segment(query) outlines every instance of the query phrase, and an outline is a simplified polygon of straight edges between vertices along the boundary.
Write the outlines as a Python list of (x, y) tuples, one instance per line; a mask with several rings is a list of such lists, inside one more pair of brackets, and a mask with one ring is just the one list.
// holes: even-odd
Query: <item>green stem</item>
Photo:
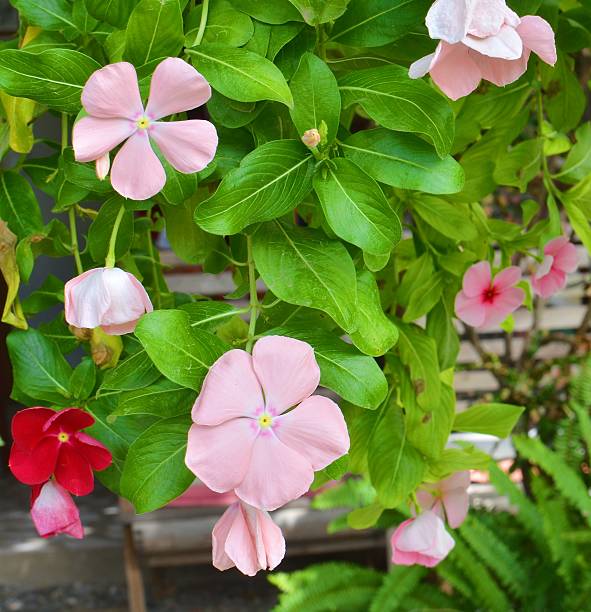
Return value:
[(256, 283), (256, 276), (252, 250), (252, 240), (251, 236), (247, 236), (248, 271), (249, 273), (250, 311), (250, 316), (248, 334), (248, 338), (246, 346), (246, 351), (251, 352), (256, 330), (256, 326), (257, 312), (259, 307)]
[[(153, 290), (157, 309), (161, 309), (161, 295), (157, 265), (151, 233), (151, 228), (148, 228), (147, 235), (147, 239), (149, 258), (151, 261), (153, 281)], [(151, 209), (148, 213), (149, 217), (151, 214)]]
[(68, 144), (68, 117), (67, 113), (61, 112), (61, 149), (62, 153), (67, 148)]
[(75, 208), (73, 205), (68, 211), (70, 228), (71, 240), (71, 251), (74, 257), (77, 271), (78, 275), (82, 274), (84, 270), (81, 261), (78, 242), (76, 222), (76, 217)]
[(124, 205), (121, 205), (114, 223), (109, 243), (108, 253), (106, 259), (105, 266), (108, 268), (113, 268), (115, 265), (116, 258), (115, 254), (116, 242), (119, 229), (125, 210)]
[(195, 40), (194, 46), (197, 46), (201, 44), (204, 34), (207, 22), (209, 5), (209, 0), (203, 0), (201, 17), (198, 31)]

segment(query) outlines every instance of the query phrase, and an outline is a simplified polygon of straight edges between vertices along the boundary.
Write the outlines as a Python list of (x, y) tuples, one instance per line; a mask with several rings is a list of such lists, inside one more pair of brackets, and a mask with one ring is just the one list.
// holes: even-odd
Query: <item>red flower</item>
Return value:
[(58, 484), (74, 495), (85, 495), (90, 493), (94, 486), (93, 470), (101, 471), (111, 465), (112, 457), (107, 448), (95, 439), (80, 431), (94, 423), (94, 417), (79, 408), (68, 408), (57, 411), (41, 407), (35, 407), (20, 411), (14, 417), (12, 423), (12, 433), (14, 441), (10, 454), (9, 467), (16, 478), (27, 485), (44, 484), (53, 474)]

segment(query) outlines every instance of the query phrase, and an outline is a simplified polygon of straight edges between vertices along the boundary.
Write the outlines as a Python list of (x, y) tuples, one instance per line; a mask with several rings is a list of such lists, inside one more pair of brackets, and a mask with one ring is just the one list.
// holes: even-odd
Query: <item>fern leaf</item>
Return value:
[(383, 582), (371, 604), (370, 612), (393, 612), (398, 609), (407, 595), (414, 591), (417, 585), (426, 574), (427, 570), (420, 566), (413, 566), (409, 567), (401, 566), (394, 566), (391, 570), (384, 578)]
[(584, 407), (573, 401), (570, 406), (577, 415), (581, 436), (587, 448), (587, 452), (591, 457), (591, 417), (587, 408)]
[(412, 596), (406, 597), (404, 601), (403, 610), (436, 610), (440, 612), (444, 610), (447, 612), (463, 609), (458, 607), (461, 603), (457, 596), (451, 596), (447, 595), (437, 588), (427, 583), (422, 583), (419, 589), (416, 589)]
[(456, 593), (454, 595), (454, 599), (457, 599), (458, 594), (464, 597), (466, 600), (471, 601), (474, 599), (473, 589), (464, 578), (464, 573), (460, 571), (453, 564), (449, 558), (435, 568), (439, 577), (453, 588)]

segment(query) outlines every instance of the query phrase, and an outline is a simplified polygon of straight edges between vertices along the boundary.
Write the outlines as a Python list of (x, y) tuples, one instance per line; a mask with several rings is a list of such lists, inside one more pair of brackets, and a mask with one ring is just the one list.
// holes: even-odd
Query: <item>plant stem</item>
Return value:
[(70, 228), (71, 240), (71, 250), (74, 257), (77, 271), (78, 275), (82, 274), (84, 270), (81, 261), (79, 249), (77, 233), (76, 220), (75, 208), (73, 205), (68, 211)]
[(125, 207), (121, 205), (114, 223), (109, 243), (108, 253), (106, 258), (105, 265), (108, 268), (114, 268), (116, 259), (115, 253), (116, 243), (118, 232), (123, 216), (125, 212)]
[(201, 17), (198, 31), (195, 40), (194, 46), (197, 46), (201, 44), (204, 34), (207, 22), (209, 5), (209, 0), (203, 0)]
[(248, 338), (246, 346), (246, 351), (251, 352), (256, 330), (256, 324), (257, 312), (259, 307), (256, 280), (256, 275), (252, 251), (252, 240), (251, 236), (247, 236), (247, 245), (248, 265), (249, 279), (250, 301), (250, 316), (248, 334)]
[[(157, 309), (161, 309), (161, 294), (158, 275), (157, 262), (155, 258), (154, 247), (152, 240), (152, 234), (151, 228), (148, 228), (147, 235), (147, 239), (149, 258), (151, 262), (153, 281), (153, 289), (155, 296), (155, 300)], [(148, 213), (148, 216), (151, 216), (151, 209)]]
[(63, 112), (61, 114), (61, 149), (62, 153), (68, 145), (68, 117), (67, 113)]

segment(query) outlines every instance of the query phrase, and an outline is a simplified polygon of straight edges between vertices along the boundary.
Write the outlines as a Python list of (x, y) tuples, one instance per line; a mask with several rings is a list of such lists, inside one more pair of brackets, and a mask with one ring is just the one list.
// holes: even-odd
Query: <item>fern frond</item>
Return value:
[(583, 406), (591, 406), (591, 358), (589, 358), (582, 366), (581, 370), (578, 376), (575, 377), (571, 383), (570, 390), (571, 395), (575, 401), (577, 403)]
[(447, 595), (437, 588), (427, 583), (422, 583), (419, 588), (415, 589), (412, 595), (406, 597), (400, 609), (408, 612), (422, 610), (452, 611), (461, 610), (459, 598), (455, 595), (454, 597)]
[(464, 573), (454, 566), (449, 557), (445, 561), (436, 567), (436, 571), (439, 577), (453, 588), (456, 593), (454, 595), (454, 599), (457, 599), (459, 595), (463, 596), (467, 601), (473, 601), (474, 597), (473, 590), (472, 588), (465, 579)]
[[(571, 402), (570, 406), (577, 416), (581, 437), (586, 446), (588, 455), (591, 456), (591, 416), (589, 412), (589, 408), (584, 407), (576, 402)], [(591, 404), (587, 404), (588, 407)]]
[(370, 608), (370, 612), (393, 612), (399, 609), (406, 596), (413, 592), (418, 584), (427, 573), (426, 569), (420, 566), (393, 566), (391, 570), (385, 577), (373, 600)]

